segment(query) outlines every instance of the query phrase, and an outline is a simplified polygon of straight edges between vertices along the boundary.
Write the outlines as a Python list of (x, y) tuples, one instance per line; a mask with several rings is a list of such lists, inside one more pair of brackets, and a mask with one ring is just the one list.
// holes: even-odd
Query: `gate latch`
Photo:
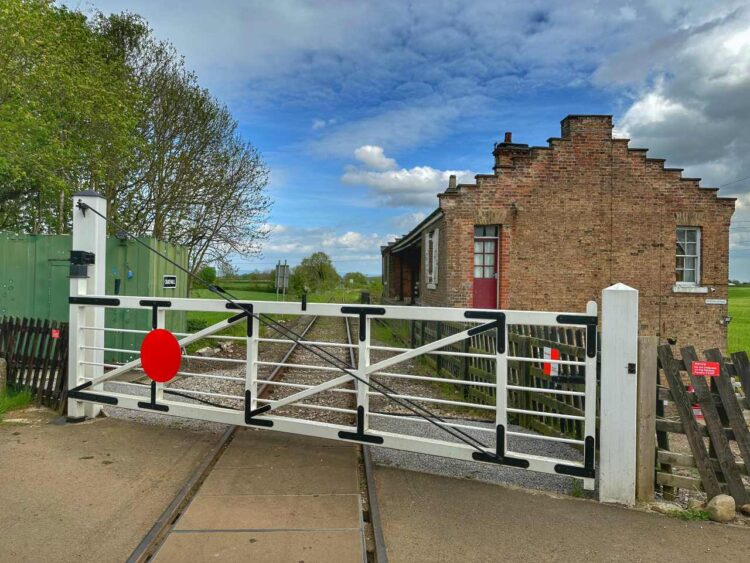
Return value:
[(70, 253), (70, 278), (86, 278), (88, 277), (87, 273), (88, 265), (95, 264), (95, 254), (90, 252), (72, 250)]

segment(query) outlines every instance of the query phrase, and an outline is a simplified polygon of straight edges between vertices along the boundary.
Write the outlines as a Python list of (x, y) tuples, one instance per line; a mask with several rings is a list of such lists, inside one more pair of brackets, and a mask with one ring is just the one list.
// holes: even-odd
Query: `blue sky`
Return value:
[(231, 108), (244, 136), (260, 149), (271, 168), (270, 194), (275, 202), (269, 222), (273, 230), (260, 258), (235, 260), (241, 270), (266, 269), (282, 258), (293, 264), (314, 250), (322, 249), (332, 256), (339, 271), (380, 272), (379, 245), (406, 231), (438, 204), (435, 195), (444, 189), (450, 172), (470, 180), (473, 174), (491, 172), (493, 143), (512, 130), (515, 141), (538, 145), (559, 134), (559, 120), (571, 113), (613, 113), (618, 135), (631, 137), (631, 145), (651, 148), (650, 156), (668, 158), (668, 165), (685, 167), (685, 175), (703, 177), (703, 186), (722, 186), (721, 195), (740, 197), (731, 235), (730, 276), (750, 280), (750, 177), (750, 155), (750, 11), (745, 2), (625, 1), (514, 2), (433, 0), (360, 2), (340, 1), (181, 0), (145, 1), (96, 0), (70, 4), (83, 10), (132, 11), (146, 17), (158, 37), (173, 42), (204, 85)]

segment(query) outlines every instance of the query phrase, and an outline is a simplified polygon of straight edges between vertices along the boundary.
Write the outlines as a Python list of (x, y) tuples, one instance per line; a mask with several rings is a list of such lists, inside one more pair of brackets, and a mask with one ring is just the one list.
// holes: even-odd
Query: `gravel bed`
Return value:
[[(465, 461), (379, 447), (370, 448), (374, 464), (445, 476), (527, 488), (563, 494), (570, 494), (581, 491), (573, 483), (578, 480), (566, 476), (543, 473), (498, 465)], [(458, 440), (432, 424), (421, 422), (405, 417), (401, 419), (384, 419), (373, 416), (369, 425), (374, 429), (454, 442)], [(565, 444), (521, 437), (511, 436), (509, 440), (509, 448), (519, 452), (562, 459), (582, 461), (582, 454)], [(488, 446), (492, 445), (494, 439), (491, 433), (464, 429), (465, 432)], [(492, 429), (494, 425), (470, 420), (455, 420), (463, 424)], [(509, 424), (508, 431), (523, 432), (529, 434), (536, 434), (523, 428)], [(591, 493), (586, 491), (587, 496)]]
[[(152, 412), (140, 411), (104, 405), (103, 410), (106, 416), (117, 419), (131, 421), (145, 424), (165, 426), (192, 431), (220, 433), (226, 429), (226, 425), (207, 421), (178, 417)], [(137, 386), (116, 382), (104, 382), (104, 391), (109, 391), (146, 397), (150, 397), (150, 389), (148, 385)], [(173, 396), (169, 399), (178, 402), (194, 403), (194, 401)]]
[[(277, 410), (279, 415), (343, 425), (354, 425), (355, 417), (351, 414), (299, 407), (288, 407)], [(340, 318), (330, 317), (320, 317), (306, 337), (307, 340), (326, 342), (346, 343), (346, 330)], [(287, 369), (281, 381), (285, 383), (312, 385), (317, 385), (338, 377), (340, 372), (299, 369)], [(303, 401), (308, 404), (351, 410), (355, 409), (355, 397), (353, 393), (346, 393), (332, 390), (315, 394)], [(330, 365), (307, 349), (299, 348), (291, 356), (289, 363), (323, 366)], [(269, 396), (269, 400), (279, 400), (302, 390), (298, 388), (273, 386)], [(347, 348), (324, 348), (329, 352), (346, 363), (350, 363)], [(354, 390), (353, 384), (337, 387), (337, 389)]]

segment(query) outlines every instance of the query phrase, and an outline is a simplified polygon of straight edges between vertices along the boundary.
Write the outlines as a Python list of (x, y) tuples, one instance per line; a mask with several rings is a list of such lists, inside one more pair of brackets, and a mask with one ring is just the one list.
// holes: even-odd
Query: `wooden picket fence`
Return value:
[(68, 324), (51, 320), (4, 317), (0, 319), (0, 355), (7, 360), (7, 384), (17, 389), (26, 389), (31, 391), (38, 405), (44, 405), (62, 412), (65, 406), (67, 383), (68, 337)]
[[(584, 391), (584, 372), (582, 366), (560, 365), (558, 374), (551, 376), (544, 373), (544, 348), (558, 350), (561, 360), (585, 361), (585, 331), (581, 329), (543, 326), (508, 325), (509, 356), (537, 358), (538, 362), (508, 361), (508, 383), (516, 386)], [(494, 360), (456, 356), (429, 355), (422, 358), (439, 376), (449, 379), (460, 379), (486, 383), (495, 381)], [(584, 416), (584, 398), (577, 396), (544, 394), (521, 391), (509, 391), (507, 406), (525, 410), (580, 416)], [(393, 336), (414, 348), (467, 329), (460, 323), (388, 320), (382, 322)], [(583, 440), (583, 423), (576, 420), (518, 414), (510, 416), (511, 422), (546, 435)], [(445, 351), (482, 354), (492, 354), (495, 349), (495, 331), (486, 331), (456, 344), (444, 347)], [(464, 398), (480, 404), (495, 405), (495, 391), (494, 387), (463, 385), (456, 385), (456, 390), (463, 393)]]
[(670, 345), (658, 346), (659, 371), (657, 375), (656, 427), (656, 485), (667, 499), (674, 499), (680, 489), (705, 492), (707, 499), (721, 493), (732, 495), (739, 507), (750, 501), (750, 433), (746, 411), (750, 411), (750, 363), (746, 352), (738, 352), (725, 359), (717, 348), (705, 352), (706, 360), (720, 364), (720, 375), (715, 377), (694, 376), (691, 367), (693, 362), (700, 361), (693, 347), (685, 347), (680, 350), (681, 359), (674, 358)]

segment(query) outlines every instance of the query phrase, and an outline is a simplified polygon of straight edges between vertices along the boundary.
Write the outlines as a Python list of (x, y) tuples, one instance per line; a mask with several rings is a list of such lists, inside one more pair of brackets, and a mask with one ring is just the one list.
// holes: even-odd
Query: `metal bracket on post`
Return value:
[(616, 284), (602, 291), (602, 316), (600, 458), (600, 501), (634, 506), (635, 502), (636, 484), (637, 380), (638, 345), (638, 291), (624, 284)]

